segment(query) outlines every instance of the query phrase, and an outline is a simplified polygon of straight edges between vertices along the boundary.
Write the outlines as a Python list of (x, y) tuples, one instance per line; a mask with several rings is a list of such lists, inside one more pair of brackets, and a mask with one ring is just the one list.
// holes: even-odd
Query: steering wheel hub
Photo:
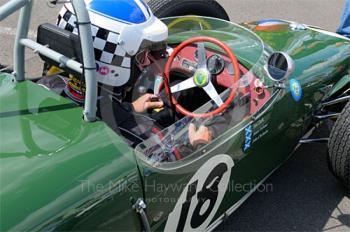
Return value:
[(193, 77), (194, 83), (195, 83), (197, 87), (203, 87), (209, 84), (210, 78), (210, 73), (205, 69), (198, 69), (195, 73)]

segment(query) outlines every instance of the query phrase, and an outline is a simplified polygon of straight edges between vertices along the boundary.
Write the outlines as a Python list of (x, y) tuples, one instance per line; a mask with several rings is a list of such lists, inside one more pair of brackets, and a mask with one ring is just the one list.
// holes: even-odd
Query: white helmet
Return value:
[[(99, 82), (111, 86), (119, 87), (126, 84), (130, 80), (132, 63), (132, 57), (139, 52), (147, 49), (155, 44), (164, 44), (168, 36), (168, 30), (165, 24), (164, 24), (152, 14), (151, 10), (143, 0), (85, 0), (92, 26), (93, 45), (95, 52), (97, 78)], [(57, 22), (58, 26), (75, 34), (79, 34), (75, 23), (76, 19), (72, 5), (68, 2), (62, 9), (59, 14)]]

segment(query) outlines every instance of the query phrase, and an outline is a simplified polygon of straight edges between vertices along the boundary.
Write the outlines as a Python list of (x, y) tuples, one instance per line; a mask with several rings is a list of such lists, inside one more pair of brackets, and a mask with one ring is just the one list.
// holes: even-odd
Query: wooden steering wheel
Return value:
[[(210, 72), (207, 67), (207, 57), (205, 48), (204, 44), (205, 42), (214, 44), (218, 46), (223, 49), (229, 58), (232, 62), (235, 72), (233, 79), (233, 83), (237, 83), (240, 77), (239, 64), (236, 57), (230, 48), (226, 44), (215, 38), (209, 37), (195, 37), (187, 40), (183, 42), (175, 48), (168, 60), (166, 64), (164, 73), (168, 83), (171, 83), (170, 76), (170, 71), (175, 58), (184, 48), (192, 44), (197, 43), (198, 53), (198, 66), (193, 76), (184, 81), (183, 81), (176, 85), (170, 87), (170, 94), (168, 90), (167, 92), (172, 102), (175, 106), (177, 111), (183, 115), (195, 118), (206, 118), (214, 116), (223, 112), (231, 103), (234, 99), (236, 95), (236, 89), (233, 84), (230, 88), (230, 93), (226, 101), (223, 101), (214, 86), (212, 82), (212, 76)], [(205, 113), (196, 113), (188, 111), (184, 107), (179, 104), (173, 94), (185, 90), (190, 89), (195, 87), (202, 88), (216, 104), (218, 108), (212, 111)]]

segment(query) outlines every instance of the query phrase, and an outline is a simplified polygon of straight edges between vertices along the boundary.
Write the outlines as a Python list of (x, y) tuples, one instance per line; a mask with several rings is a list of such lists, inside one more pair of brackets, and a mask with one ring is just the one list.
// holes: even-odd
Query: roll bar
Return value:
[(33, 3), (34, 0), (11, 0), (0, 7), (0, 22), (18, 10), (21, 9), (19, 17), (15, 41), (14, 52), (14, 75), (17, 82), (25, 81), (25, 47), (27, 47), (42, 55), (47, 57), (59, 63), (61, 68), (63, 67), (67, 67), (81, 74), (85, 77), (86, 87), (84, 113), (84, 120), (88, 122), (92, 122), (96, 120), (97, 100), (97, 80), (95, 75), (96, 65), (91, 30), (91, 24), (88, 12), (84, 0), (71, 0), (71, 2), (75, 12), (77, 20), (76, 24), (78, 28), (83, 57), (83, 62), (80, 63), (34, 41), (27, 39)]

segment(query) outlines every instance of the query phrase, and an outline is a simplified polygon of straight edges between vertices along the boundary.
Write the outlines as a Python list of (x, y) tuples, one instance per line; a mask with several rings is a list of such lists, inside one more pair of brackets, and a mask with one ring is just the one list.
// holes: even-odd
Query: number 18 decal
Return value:
[(217, 155), (206, 162), (194, 175), (186, 186), (179, 198), (173, 211), (169, 215), (164, 231), (205, 231), (214, 217), (224, 197), (230, 180), (231, 170), (234, 165), (234, 163), (231, 157), (227, 155)]

